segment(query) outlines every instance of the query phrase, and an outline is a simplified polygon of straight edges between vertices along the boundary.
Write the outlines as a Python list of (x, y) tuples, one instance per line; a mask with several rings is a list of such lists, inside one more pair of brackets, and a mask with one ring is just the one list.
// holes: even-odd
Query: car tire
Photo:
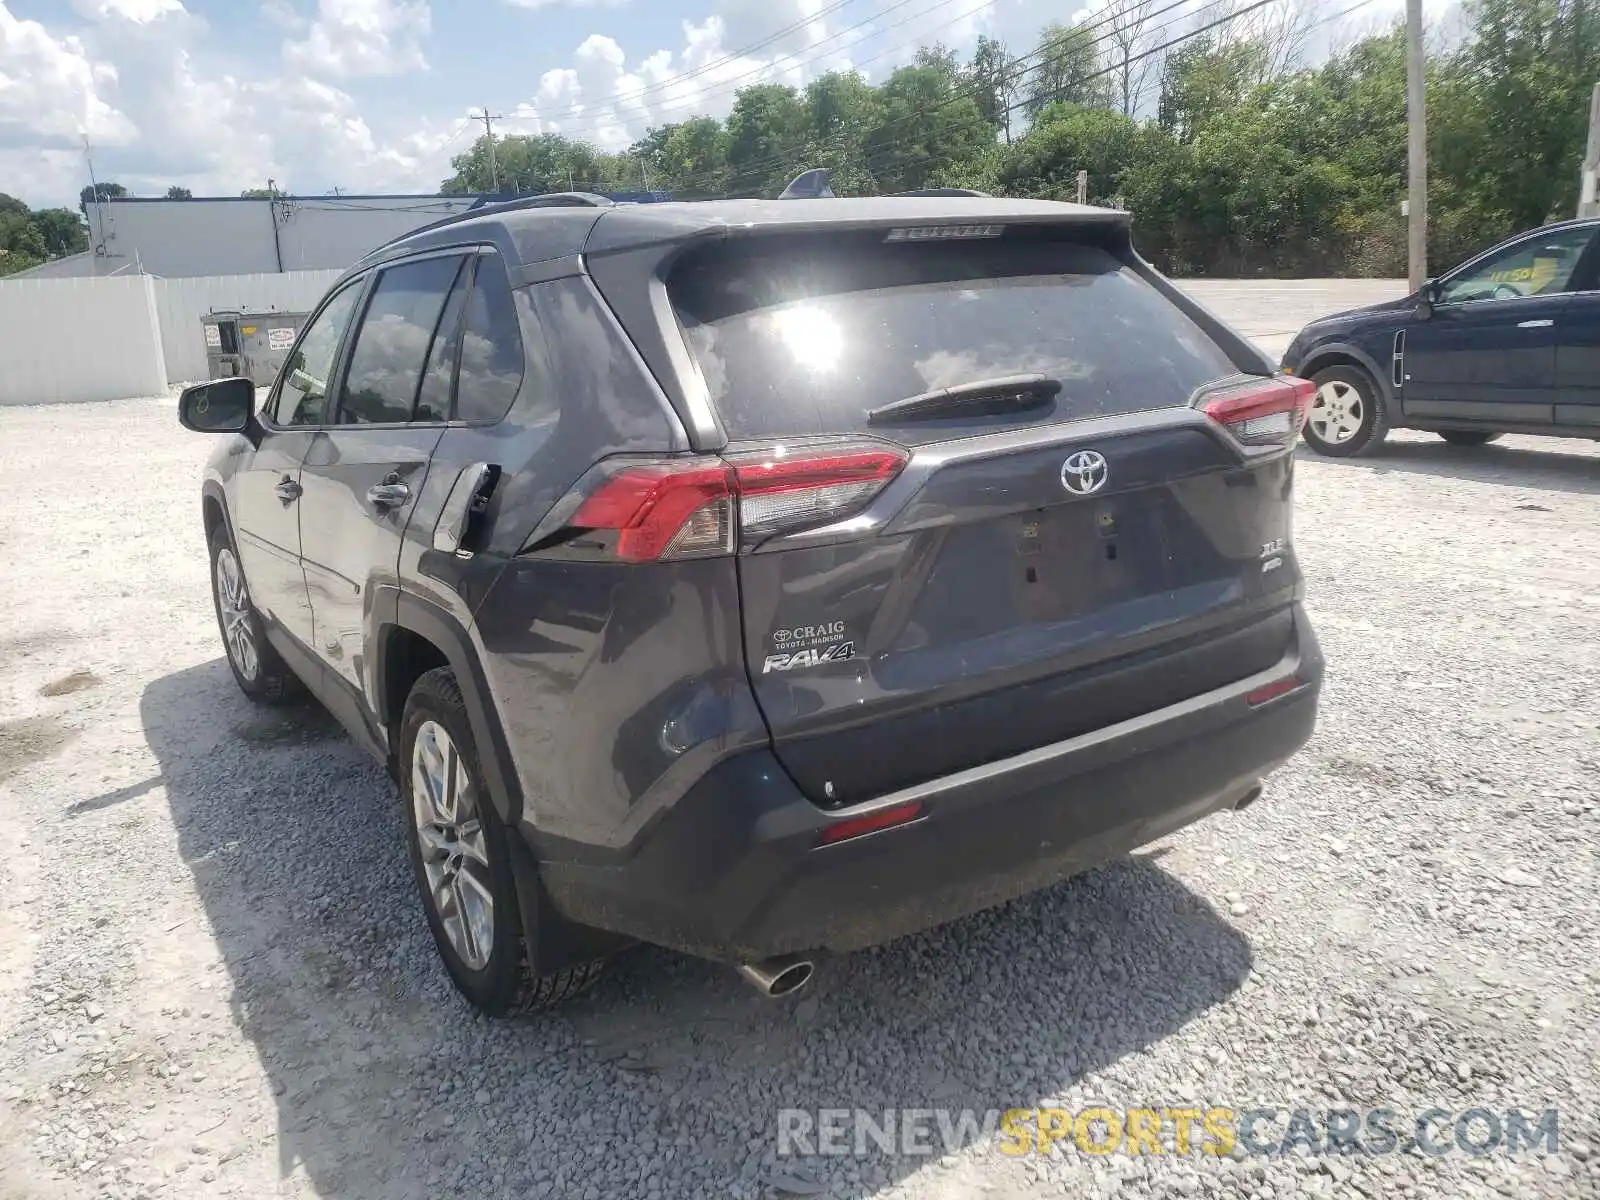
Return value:
[(294, 699), (298, 690), (298, 680), (266, 638), (264, 624), (252, 604), (235, 545), (226, 526), (218, 524), (212, 528), (208, 536), (211, 582), (214, 607), (229, 666), (239, 688), (251, 700), (264, 705), (279, 705)]
[(1440, 431), (1439, 436), (1450, 445), (1460, 447), (1475, 447), (1485, 445), (1499, 440), (1502, 434), (1491, 432), (1460, 430)]
[(423, 907), (439, 954), (456, 988), (478, 1010), (494, 1018), (551, 1007), (586, 991), (603, 973), (604, 960), (585, 962), (539, 977), (531, 972), (508, 839), (516, 835), (500, 821), (489, 798), (460, 687), (452, 670), (440, 667), (422, 675), (409, 693), (401, 723), (398, 760), (408, 848)]
[(1336, 365), (1317, 372), (1311, 379), (1317, 388), (1303, 431), (1305, 442), (1319, 454), (1332, 457), (1356, 457), (1372, 453), (1384, 442), (1389, 428), (1381, 390), (1367, 372), (1356, 366)]

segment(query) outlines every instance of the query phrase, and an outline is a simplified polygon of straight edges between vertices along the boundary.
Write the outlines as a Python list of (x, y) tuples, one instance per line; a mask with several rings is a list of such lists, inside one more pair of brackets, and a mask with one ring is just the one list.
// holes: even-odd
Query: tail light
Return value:
[(1310, 381), (1287, 375), (1279, 375), (1213, 392), (1203, 398), (1201, 406), (1206, 415), (1227, 429), (1237, 441), (1246, 446), (1290, 446), (1301, 431), (1316, 391), (1315, 385)]
[(565, 545), (606, 551), (611, 557), (632, 563), (730, 554), (753, 541), (837, 520), (865, 507), (905, 466), (906, 452), (890, 446), (856, 444), (718, 457), (611, 461), (593, 470), (528, 540), (530, 549), (558, 538)]

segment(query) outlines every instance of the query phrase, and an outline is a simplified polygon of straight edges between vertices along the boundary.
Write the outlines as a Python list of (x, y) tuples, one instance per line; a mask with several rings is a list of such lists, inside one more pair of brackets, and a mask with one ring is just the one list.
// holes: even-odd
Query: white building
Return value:
[(49, 262), (11, 278), (66, 278), (144, 273), (170, 278), (343, 269), (374, 247), (423, 225), (468, 208), (481, 200), (477, 195), (354, 196), (260, 198), (116, 198), (87, 206), (90, 252)]

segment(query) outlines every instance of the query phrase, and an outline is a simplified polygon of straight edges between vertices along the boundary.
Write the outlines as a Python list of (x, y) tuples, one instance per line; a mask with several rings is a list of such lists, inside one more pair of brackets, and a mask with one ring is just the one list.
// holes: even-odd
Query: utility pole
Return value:
[(1084, 170), (1078, 170), (1076, 180), (1076, 203), (1082, 205), (1087, 203), (1087, 194), (1088, 172)]
[(1423, 39), (1422, 0), (1406, 0), (1407, 70), (1406, 95), (1408, 163), (1408, 277), (1411, 290), (1418, 289), (1427, 277), (1427, 177), (1425, 87), (1426, 69)]
[(1597, 187), (1600, 183), (1600, 83), (1596, 83), (1592, 92), (1587, 142), (1581, 177), (1580, 195), (1577, 213), (1577, 217), (1590, 217), (1600, 215), (1600, 198), (1597, 194)]
[[(644, 157), (641, 155), (639, 159), (641, 170), (644, 192), (649, 193), (650, 189), (647, 166)], [(1597, 88), (1597, 95), (1600, 95), (1600, 88)]]
[[(105, 235), (104, 216), (101, 207), (102, 198), (98, 190), (98, 184), (94, 173), (91, 144), (86, 133), (83, 137), (86, 162), (91, 185), (91, 194), (95, 206), (94, 213), (99, 225), (99, 232), (94, 245), (91, 246), (91, 268), (97, 276), (99, 272), (99, 256), (105, 252)], [(86, 205), (85, 217), (88, 216)]]
[(498, 195), (500, 190), (499, 186), (495, 147), (492, 126), (492, 116), (487, 106), (483, 106), (481, 118), (485, 126), (488, 146), (488, 154), (491, 173), (492, 193)]

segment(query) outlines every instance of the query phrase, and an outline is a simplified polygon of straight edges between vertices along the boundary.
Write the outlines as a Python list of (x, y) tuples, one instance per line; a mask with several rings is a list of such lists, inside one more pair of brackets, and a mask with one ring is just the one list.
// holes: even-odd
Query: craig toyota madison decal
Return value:
[(819, 624), (780, 628), (774, 631), (772, 652), (765, 657), (762, 674), (811, 667), (855, 657), (855, 643), (846, 637), (846, 622), (832, 621)]

